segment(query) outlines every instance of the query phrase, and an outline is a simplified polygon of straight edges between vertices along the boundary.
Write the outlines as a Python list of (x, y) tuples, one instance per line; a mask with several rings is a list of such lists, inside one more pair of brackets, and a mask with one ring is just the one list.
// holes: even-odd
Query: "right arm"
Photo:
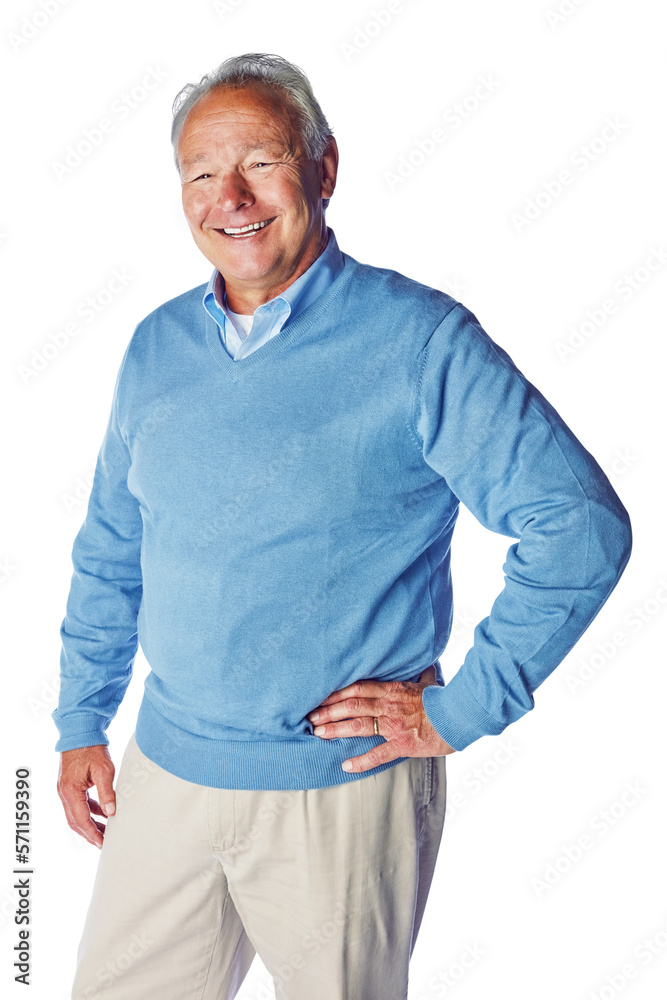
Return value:
[(130, 681), (138, 644), (137, 617), (142, 596), (141, 554), (142, 522), (138, 500), (126, 486), (131, 457), (119, 425), (118, 400), (121, 378), (127, 356), (127, 349), (116, 379), (110, 416), (97, 461), (86, 517), (74, 541), (72, 552), (73, 571), (65, 616), (60, 631), (62, 641), (59, 703), (52, 715), (61, 737), (54, 748), (62, 753), (58, 789), (71, 828), (101, 848), (103, 826), (91, 818), (91, 811), (99, 815), (108, 815), (97, 802), (88, 799), (87, 789), (95, 784), (102, 804), (114, 806), (113, 775), (115, 770), (107, 749), (109, 741), (105, 731), (116, 713)]

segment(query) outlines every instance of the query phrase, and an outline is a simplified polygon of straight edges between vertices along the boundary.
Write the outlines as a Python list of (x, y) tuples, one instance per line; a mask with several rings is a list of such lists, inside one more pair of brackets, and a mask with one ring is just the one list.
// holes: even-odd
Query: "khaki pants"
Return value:
[(83, 1000), (233, 1000), (257, 952), (273, 977), (277, 1000), (406, 1000), (408, 968), (428, 895), (442, 833), (446, 801), (446, 757), (409, 758), (388, 769), (330, 787), (291, 791), (215, 789), (180, 779), (153, 763), (140, 751), (133, 734), (127, 746), (116, 779), (117, 811), (108, 822), (79, 951), (72, 998)]

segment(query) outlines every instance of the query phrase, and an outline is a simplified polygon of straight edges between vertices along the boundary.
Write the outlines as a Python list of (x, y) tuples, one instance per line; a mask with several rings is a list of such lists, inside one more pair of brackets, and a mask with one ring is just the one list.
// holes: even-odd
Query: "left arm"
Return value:
[(542, 394), (524, 377), (504, 350), (494, 343), (471, 312), (459, 302), (433, 332), (421, 355), (413, 417), (414, 438), (426, 462), (445, 479), (455, 495), (487, 529), (519, 540), (509, 548), (504, 568), (505, 584), (487, 616), (475, 629), (474, 642), (458, 672), (445, 687), (428, 681), (423, 685), (361, 681), (325, 698), (318, 723), (364, 715), (326, 727), (326, 736), (372, 735), (372, 717), (388, 711), (381, 733), (388, 741), (354, 760), (352, 770), (364, 770), (400, 756), (437, 755), (463, 749), (484, 735), (498, 734), (534, 707), (533, 692), (567, 655), (607, 600), (629, 560), (632, 538), (629, 516), (601, 468)]

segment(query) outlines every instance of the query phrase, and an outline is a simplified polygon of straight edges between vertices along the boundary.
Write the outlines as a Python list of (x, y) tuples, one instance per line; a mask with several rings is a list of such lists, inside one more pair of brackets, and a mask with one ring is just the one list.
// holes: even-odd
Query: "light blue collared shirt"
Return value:
[(325, 248), (312, 265), (280, 294), (257, 308), (251, 316), (252, 325), (247, 335), (227, 304), (224, 279), (221, 273), (215, 268), (203, 298), (204, 307), (217, 324), (222, 342), (233, 361), (246, 357), (280, 332), (288, 319), (293, 319), (319, 297), (335, 279), (344, 267), (343, 257), (332, 229), (327, 226), (328, 240)]

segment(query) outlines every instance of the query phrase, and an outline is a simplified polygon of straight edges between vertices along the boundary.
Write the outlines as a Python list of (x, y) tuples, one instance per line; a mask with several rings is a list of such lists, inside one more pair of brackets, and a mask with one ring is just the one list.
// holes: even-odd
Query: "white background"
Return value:
[[(461, 1000), (510, 995), (516, 1000), (656, 999), (667, 984), (666, 812), (664, 728), (667, 555), (664, 544), (665, 310), (667, 223), (665, 216), (665, 63), (660, 5), (647, 0), (564, 2), (528, 2), (403, 0), (379, 28), (387, 3), (234, 0), (216, 5), (207, 0), (71, 0), (48, 16), (29, 0), (2, 5), (3, 134), (0, 261), (2, 271), (4, 472), (0, 605), (4, 617), (0, 867), (0, 975), (7, 998), (27, 994), (13, 982), (13, 781), (16, 767), (31, 767), (33, 801), (32, 1000), (66, 1000), (99, 853), (68, 828), (56, 792), (55, 709), (62, 619), (70, 580), (72, 543), (85, 514), (86, 498), (121, 356), (137, 322), (160, 303), (208, 279), (212, 268), (196, 249), (184, 220), (169, 138), (172, 100), (179, 89), (234, 53), (276, 51), (305, 69), (340, 145), (340, 178), (326, 218), (343, 250), (362, 262), (387, 267), (449, 292), (469, 307), (604, 467), (632, 517), (635, 549), (621, 582), (580, 642), (536, 693), (536, 708), (499, 737), (487, 737), (448, 758), (450, 808), (426, 915), (411, 967), (410, 1000), (453, 996)], [(456, 631), (441, 661), (447, 680), (458, 670), (479, 621), (503, 585), (502, 565), (510, 540), (486, 531), (463, 509), (454, 541)], [(140, 654), (128, 693), (108, 733), (116, 767), (133, 728), (148, 666)], [(60, 180), (54, 167), (105, 116), (114, 130)], [(387, 178), (438, 126), (448, 138), (396, 185)], [(113, 110), (151, 68), (165, 78), (124, 116)], [(238, 997), (245, 1000), (271, 996), (266, 970), (257, 958)], [(38, 370), (41, 350), (73, 320), (80, 330)], [(126, 270), (128, 285), (107, 304), (104, 290), (114, 270)], [(591, 845), (575, 863), (563, 853), (585, 834)], [(76, 311), (89, 295), (101, 310), (90, 323)], [(519, 227), (515, 219), (540, 194), (534, 220)], [(482, 77), (493, 80), (493, 93), (482, 101), (472, 97)], [(600, 140), (608, 118), (618, 123), (614, 141)], [(584, 332), (566, 355), (562, 347), (588, 319)], [(466, 970), (458, 961), (467, 948), (479, 955)], [(573, 180), (559, 192), (555, 180), (565, 168)], [(444, 117), (462, 102), (468, 119)], [(611, 297), (616, 311), (605, 316), (602, 304)]]

